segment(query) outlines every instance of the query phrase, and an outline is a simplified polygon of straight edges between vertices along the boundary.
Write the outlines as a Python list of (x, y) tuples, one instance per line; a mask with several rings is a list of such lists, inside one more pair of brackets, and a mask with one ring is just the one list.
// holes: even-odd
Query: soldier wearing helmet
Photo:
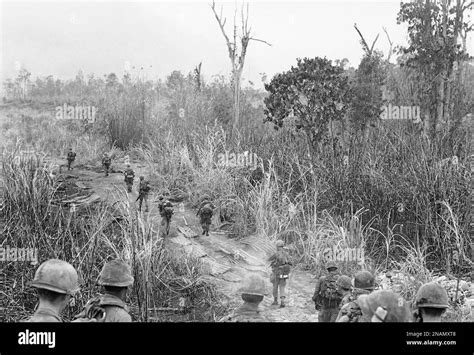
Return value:
[(111, 163), (111, 158), (108, 153), (105, 152), (103, 155), (102, 162), (103, 167), (104, 166), (105, 174), (106, 178), (109, 174), (109, 171)]
[(159, 205), (158, 205), (161, 218), (161, 225), (163, 229), (162, 235), (163, 233), (164, 237), (169, 235), (172, 216), (174, 213), (173, 204), (167, 199), (160, 195), (159, 200)]
[(408, 305), (401, 295), (388, 290), (381, 290), (368, 294), (364, 294), (358, 297), (357, 301), (362, 311), (361, 321), (376, 322), (410, 322), (412, 319)]
[(335, 322), (339, 310), (339, 306), (342, 299), (342, 295), (339, 291), (338, 287), (336, 283), (340, 275), (338, 271), (338, 265), (333, 261), (329, 261), (326, 266), (327, 274), (320, 277), (316, 282), (314, 294), (312, 299), (315, 304), (315, 308), (319, 311), (318, 316), (318, 322)]
[(362, 315), (362, 312), (357, 300), (360, 295), (367, 294), (371, 293), (374, 289), (375, 285), (375, 279), (373, 275), (368, 271), (360, 271), (355, 274), (353, 282), (353, 288), (350, 296), (345, 298), (341, 304), (341, 308), (337, 317), (336, 322), (358, 322)]
[(129, 163), (126, 164), (126, 169), (124, 172), (124, 180), (126, 184), (127, 188), (127, 190), (130, 194), (132, 192), (133, 182), (135, 174)]
[(272, 269), (272, 272), (270, 280), (273, 285), (273, 294), (274, 300), (272, 305), (278, 305), (278, 294), (280, 294), (280, 306), (281, 308), (285, 307), (286, 291), (286, 282), (289, 276), (290, 271), (292, 263), (291, 258), (289, 254), (284, 248), (284, 244), (283, 240), (278, 240), (276, 243), (277, 251), (269, 258), (269, 262)]
[(144, 176), (140, 176), (139, 181), (139, 196), (138, 196), (136, 201), (139, 201), (139, 210), (141, 213), (142, 205), (143, 201), (145, 205), (145, 212), (148, 212), (149, 208), (148, 203), (148, 196), (151, 189), (151, 188), (148, 181), (146, 180), (145, 180)]
[(414, 306), (415, 308), (414, 315), (417, 322), (440, 322), (442, 314), (444, 313), (449, 306), (448, 299), (448, 295), (444, 287), (434, 281), (421, 286), (415, 297)]
[(352, 281), (350, 277), (345, 275), (340, 275), (342, 276), (339, 276), (336, 282), (336, 284), (338, 287), (338, 291), (341, 295), (342, 296), (342, 300), (339, 306), (339, 311), (343, 304), (347, 303), (347, 299), (351, 296), (352, 285)]
[(29, 285), (36, 288), (39, 299), (39, 303), (34, 315), (25, 321), (32, 322), (62, 322), (61, 313), (68, 305), (73, 295), (79, 291), (78, 274), (72, 265), (62, 260), (56, 259), (51, 259), (42, 263), (35, 272), (34, 280)]
[(72, 166), (74, 162), (76, 157), (76, 153), (74, 152), (72, 148), (69, 148), (69, 150), (67, 154), (67, 162), (68, 171), (71, 170), (73, 170), (73, 168)]
[(210, 200), (207, 197), (203, 199), (203, 200), (200, 204), (196, 215), (200, 217), (200, 222), (203, 230), (202, 234), (205, 235), (209, 236), (209, 229), (212, 222), (212, 218), (215, 208), (215, 207)]
[(98, 318), (103, 318), (105, 322), (132, 322), (128, 307), (125, 302), (128, 289), (133, 283), (134, 279), (131, 274), (130, 267), (122, 260), (116, 259), (105, 264), (99, 276), (99, 283), (103, 288), (105, 294), (100, 294), (88, 302), (82, 312), (75, 317), (78, 318), (85, 318), (89, 319)]
[(239, 291), (244, 302), (241, 306), (234, 311), (231, 315), (224, 318), (220, 321), (229, 322), (265, 322), (266, 320), (258, 306), (263, 300), (266, 293), (266, 287), (264, 279), (256, 275), (251, 275), (244, 280), (243, 285)]

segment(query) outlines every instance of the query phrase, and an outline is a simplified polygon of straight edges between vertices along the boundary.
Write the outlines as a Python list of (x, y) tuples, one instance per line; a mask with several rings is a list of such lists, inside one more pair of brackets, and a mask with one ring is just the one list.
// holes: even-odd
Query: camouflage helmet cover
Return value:
[(99, 284), (105, 286), (123, 287), (127, 287), (133, 284), (134, 279), (131, 273), (130, 268), (123, 260), (115, 259), (105, 264), (99, 276)]
[(280, 239), (281, 240), (277, 240), (276, 245), (276, 247), (283, 247), (285, 245), (284, 241)]
[(37, 269), (33, 280), (29, 285), (39, 289), (43, 289), (62, 294), (67, 294), (72, 295), (79, 290), (78, 274), (77, 273), (73, 266), (65, 261), (57, 259), (51, 259), (42, 263)]
[(425, 284), (421, 286), (416, 295), (415, 300), (415, 307), (420, 308), (428, 307), (431, 308), (449, 308), (448, 299), (448, 295), (444, 287), (436, 282), (431, 282)]
[(354, 279), (354, 287), (361, 289), (371, 290), (374, 288), (375, 280), (374, 276), (368, 271), (360, 271), (355, 274)]
[(409, 322), (411, 319), (411, 313), (408, 304), (401, 295), (388, 290), (380, 290), (371, 293), (362, 295), (358, 297), (357, 302), (361, 308), (363, 314), (373, 322)]
[(339, 276), (336, 282), (336, 284), (340, 287), (345, 290), (350, 290), (352, 285), (351, 279), (350, 277), (345, 275), (340, 275), (342, 276)]

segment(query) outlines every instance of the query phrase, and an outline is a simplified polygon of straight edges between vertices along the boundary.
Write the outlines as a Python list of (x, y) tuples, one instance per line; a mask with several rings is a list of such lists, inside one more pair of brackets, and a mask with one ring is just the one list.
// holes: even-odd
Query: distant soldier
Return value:
[(360, 295), (365, 294), (370, 294), (374, 289), (375, 283), (375, 279), (371, 272), (365, 271), (360, 271), (355, 274), (353, 284), (354, 287), (350, 296), (345, 298), (341, 304), (341, 308), (337, 317), (336, 322), (347, 322), (354, 323), (362, 321), (362, 312), (358, 303), (357, 299)]
[(109, 175), (109, 171), (111, 163), (111, 158), (109, 154), (105, 153), (104, 152), (102, 160), (102, 164), (104, 167), (105, 172), (105, 176), (107, 176)]
[(280, 294), (280, 299), (281, 301), (280, 306), (281, 308), (285, 307), (286, 289), (286, 282), (289, 276), (291, 268), (292, 263), (291, 258), (289, 254), (284, 248), (284, 244), (283, 240), (278, 240), (276, 243), (277, 251), (269, 259), (270, 265), (272, 269), (271, 281), (273, 285), (273, 294), (274, 300), (272, 305), (278, 305), (278, 294)]
[(72, 265), (62, 260), (55, 259), (51, 259), (42, 263), (35, 272), (34, 280), (29, 284), (36, 289), (39, 299), (38, 307), (32, 316), (25, 321), (29, 322), (62, 322), (61, 313), (68, 305), (72, 296), (79, 291), (78, 274)]
[(131, 274), (130, 267), (122, 260), (116, 259), (105, 264), (99, 276), (99, 285), (103, 286), (104, 294), (100, 294), (88, 301), (82, 312), (75, 317), (78, 319), (104, 319), (103, 322), (132, 322), (128, 307), (125, 302), (128, 289), (133, 283), (134, 279)]
[(73, 169), (72, 165), (75, 160), (76, 156), (76, 153), (71, 149), (73, 148), (69, 148), (69, 150), (67, 154), (68, 170), (68, 171)]
[(382, 322), (386, 323), (395, 322), (411, 322), (412, 318), (409, 306), (402, 296), (394, 292), (387, 290), (379, 290), (369, 294), (364, 294), (358, 297), (357, 301), (360, 306), (363, 315), (362, 319), (371, 322)]
[(139, 195), (137, 199), (138, 202), (139, 200), (139, 211), (141, 211), (142, 205), (143, 200), (145, 204), (145, 212), (149, 212), (148, 203), (148, 195), (151, 189), (151, 188), (148, 181), (144, 179), (144, 176), (140, 176), (139, 189)]
[(161, 221), (161, 225), (163, 226), (165, 235), (168, 236), (169, 234), (171, 219), (174, 212), (172, 203), (168, 200), (163, 198), (161, 195), (159, 198), (160, 202), (159, 203), (159, 208), (160, 216), (162, 217)]
[(434, 281), (421, 286), (416, 295), (414, 303), (414, 307), (415, 309), (414, 314), (416, 322), (441, 322), (441, 318), (443, 314), (449, 306), (448, 299), (448, 295), (444, 287)]
[(263, 300), (266, 293), (265, 281), (260, 277), (256, 275), (252, 275), (244, 281), (244, 285), (240, 290), (242, 299), (245, 302), (229, 316), (223, 318), (221, 321), (228, 322), (265, 322), (267, 321), (259, 308), (259, 305)]
[(332, 261), (329, 261), (326, 267), (328, 274), (320, 277), (316, 283), (314, 294), (312, 299), (315, 304), (315, 308), (319, 311), (318, 316), (318, 322), (335, 322), (339, 309), (340, 303), (342, 299), (342, 295), (338, 290), (337, 281), (340, 275), (338, 272), (338, 267), (336, 263)]
[(135, 174), (133, 170), (131, 169), (130, 164), (127, 164), (126, 167), (127, 167), (125, 171), (124, 172), (124, 180), (127, 186), (127, 190), (129, 194), (130, 193), (132, 192), (133, 182)]
[(204, 199), (201, 203), (196, 215), (200, 217), (200, 222), (203, 230), (202, 234), (205, 235), (209, 236), (209, 229), (212, 222), (212, 219), (215, 207), (208, 199)]

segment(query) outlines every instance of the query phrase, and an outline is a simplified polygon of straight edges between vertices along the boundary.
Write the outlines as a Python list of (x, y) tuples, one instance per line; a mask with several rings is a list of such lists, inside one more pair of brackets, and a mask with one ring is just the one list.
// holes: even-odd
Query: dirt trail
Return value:
[[(226, 232), (217, 230), (214, 218), (209, 236), (203, 236), (196, 211), (184, 202), (181, 206), (175, 205), (175, 213), (171, 222), (170, 235), (167, 239), (171, 247), (181, 247), (188, 253), (200, 258), (209, 268), (210, 273), (219, 287), (231, 302), (241, 303), (240, 295), (237, 291), (240, 286), (240, 282), (248, 273), (257, 273), (266, 279), (268, 284), (268, 293), (261, 307), (267, 319), (279, 322), (317, 322), (317, 313), (311, 300), (315, 281), (313, 276), (308, 272), (297, 270), (293, 271), (288, 282), (287, 291), (287, 306), (283, 308), (270, 305), (273, 301), (271, 284), (269, 280), (270, 274), (270, 267), (266, 260), (270, 253), (274, 251), (272, 244), (254, 236), (238, 241), (228, 238)], [(105, 200), (112, 204), (122, 194), (112, 193), (118, 189), (125, 190), (122, 173), (112, 173), (107, 177), (96, 167), (78, 165), (72, 172), (62, 166), (62, 173), (79, 185), (93, 192), (93, 197)], [(161, 218), (158, 213), (157, 196), (152, 193), (149, 200), (150, 209), (148, 213), (141, 212), (143, 220), (153, 225), (152, 229), (156, 234), (156, 238), (160, 238), (158, 235)], [(137, 197), (138, 178), (141, 174), (147, 176), (147, 168), (139, 163), (132, 163), (137, 178), (134, 182), (133, 192), (128, 195), (131, 204), (139, 205), (135, 201)], [(65, 162), (55, 159), (54, 163), (63, 164)]]

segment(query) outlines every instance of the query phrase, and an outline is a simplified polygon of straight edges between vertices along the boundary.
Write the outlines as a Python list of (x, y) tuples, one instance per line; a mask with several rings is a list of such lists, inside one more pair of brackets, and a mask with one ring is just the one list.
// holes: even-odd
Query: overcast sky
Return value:
[[(51, 75), (72, 79), (80, 68), (86, 75), (90, 73), (101, 75), (114, 72), (121, 77), (127, 65), (146, 68), (146, 75), (151, 79), (164, 78), (173, 70), (180, 70), (186, 74), (201, 62), (205, 80), (209, 80), (216, 74), (227, 74), (231, 68), (225, 42), (209, 5), (211, 1), (194, 0), (190, 1), (166, 2), (162, 1), (122, 2), (109, 1), (95, 2), (62, 1), (58, 2), (1, 2), (1, 61), (2, 79), (15, 76), (15, 69), (20, 65), (28, 69), (33, 77)], [(386, 27), (394, 44), (406, 44), (406, 28), (395, 23), (400, 1), (318, 1), (250, 1), (250, 22), (254, 36), (272, 43), (271, 47), (259, 42), (250, 42), (244, 73), (245, 79), (253, 81), (258, 88), (262, 86), (260, 73), (266, 72), (269, 78), (276, 73), (286, 70), (296, 63), (296, 57), (326, 56), (330, 59), (348, 58), (352, 66), (358, 66), (362, 53), (359, 38), (353, 27), (355, 22), (370, 43), (380, 33), (376, 47), (386, 53), (389, 45), (382, 28)], [(230, 32), (234, 8), (243, 2), (228, 2), (216, 1), (218, 9), (222, 4), (227, 20), (226, 29)]]

